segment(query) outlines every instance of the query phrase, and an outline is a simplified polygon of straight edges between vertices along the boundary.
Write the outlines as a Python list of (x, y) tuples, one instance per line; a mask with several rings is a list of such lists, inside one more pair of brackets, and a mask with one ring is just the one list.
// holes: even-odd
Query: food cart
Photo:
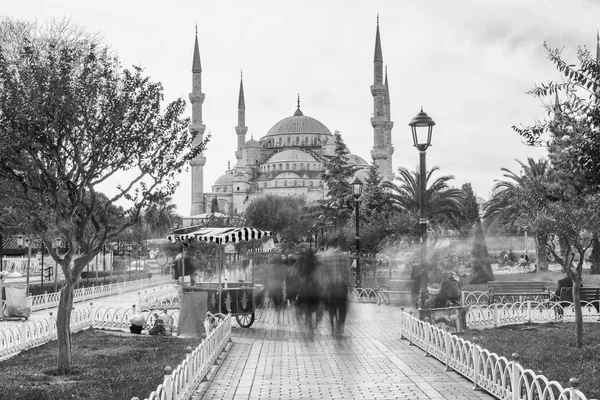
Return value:
[(254, 257), (259, 248), (261, 239), (272, 236), (272, 232), (246, 227), (226, 227), (224, 228), (200, 228), (196, 230), (186, 229), (186, 233), (173, 232), (168, 238), (172, 243), (181, 243), (183, 252), (192, 241), (217, 243), (218, 247), (216, 274), (219, 280), (215, 282), (203, 282), (197, 283), (193, 286), (183, 286), (183, 292), (206, 292), (208, 296), (208, 311), (212, 313), (230, 314), (235, 317), (241, 327), (249, 328), (255, 320), (255, 302), (256, 294), (262, 290), (264, 286), (255, 284), (254, 279), (254, 267), (252, 270), (251, 281), (235, 282), (228, 282), (223, 275), (224, 259), (225, 252), (237, 243), (244, 242), (257, 241), (257, 247), (251, 252)]

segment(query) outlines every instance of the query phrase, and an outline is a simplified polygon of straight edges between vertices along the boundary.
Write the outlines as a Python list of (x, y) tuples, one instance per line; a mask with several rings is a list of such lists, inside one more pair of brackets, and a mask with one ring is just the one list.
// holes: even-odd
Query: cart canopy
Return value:
[(167, 236), (168, 240), (172, 242), (188, 242), (192, 240), (195, 240), (207, 242), (214, 242), (218, 244), (231, 243), (236, 243), (244, 241), (248, 241), (256, 239), (260, 239), (267, 236), (272, 236), (272, 231), (264, 231), (248, 227), (222, 227), (220, 228), (203, 228), (193, 231), (179, 234), (175, 233)]

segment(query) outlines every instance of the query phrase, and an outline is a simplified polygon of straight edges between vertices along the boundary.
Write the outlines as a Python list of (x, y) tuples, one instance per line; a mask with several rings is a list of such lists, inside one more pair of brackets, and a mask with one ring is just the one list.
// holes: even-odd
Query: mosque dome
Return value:
[(267, 162), (268, 163), (293, 162), (316, 162), (316, 159), (314, 157), (307, 153), (298, 149), (288, 149), (277, 153), (272, 156)]
[(353, 154), (348, 154), (349, 162), (359, 167), (369, 167), (369, 162), (368, 164), (365, 160), (358, 156)]
[(292, 134), (308, 134), (327, 135), (331, 135), (330, 131), (324, 124), (317, 120), (308, 116), (305, 116), (299, 108), (298, 108), (293, 116), (285, 118), (281, 120), (271, 127), (265, 136), (270, 136)]
[(233, 174), (228, 174), (226, 173), (218, 178), (215, 182), (214, 186), (221, 185), (228, 186), (233, 184), (234, 177)]

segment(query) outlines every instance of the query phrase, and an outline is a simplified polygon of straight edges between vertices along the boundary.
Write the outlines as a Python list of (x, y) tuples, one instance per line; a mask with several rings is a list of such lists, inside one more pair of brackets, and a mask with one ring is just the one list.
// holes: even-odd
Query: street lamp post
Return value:
[(426, 150), (431, 144), (432, 129), (435, 123), (422, 109), (408, 124), (411, 128), (413, 138), (414, 146), (418, 149), (420, 157), (420, 192), (419, 196), (420, 216), (421, 254), (421, 277), (419, 299), (419, 308), (424, 309), (428, 297), (427, 280), (427, 228), (428, 222), (425, 208), (426, 206)]
[(352, 183), (352, 188), (353, 194), (355, 201), (355, 217), (356, 233), (355, 237), (356, 247), (356, 281), (355, 285), (357, 288), (361, 287), (360, 259), (360, 246), (359, 223), (359, 199), (362, 193), (363, 184), (357, 176)]

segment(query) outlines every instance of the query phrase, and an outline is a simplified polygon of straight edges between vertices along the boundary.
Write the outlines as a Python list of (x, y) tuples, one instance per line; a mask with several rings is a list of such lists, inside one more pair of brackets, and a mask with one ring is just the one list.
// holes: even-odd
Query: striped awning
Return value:
[(188, 242), (192, 240), (195, 240), (207, 242), (213, 242), (218, 244), (235, 243), (257, 239), (260, 239), (266, 236), (272, 236), (272, 231), (264, 231), (247, 227), (223, 227), (221, 228), (203, 228), (183, 234), (176, 234), (168, 235), (167, 238), (170, 242)]

